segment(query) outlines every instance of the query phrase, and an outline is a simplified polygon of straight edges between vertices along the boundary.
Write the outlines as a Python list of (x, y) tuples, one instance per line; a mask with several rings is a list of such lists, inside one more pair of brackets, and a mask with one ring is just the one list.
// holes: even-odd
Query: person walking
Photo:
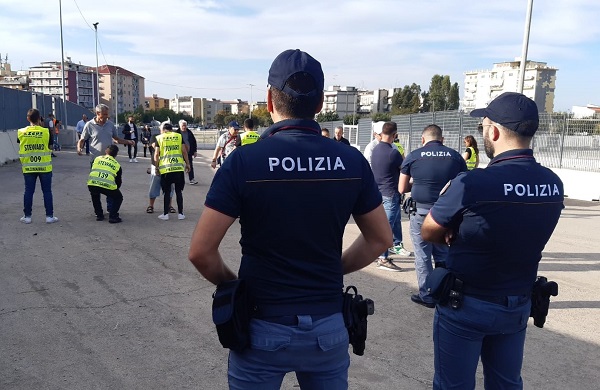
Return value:
[[(78, 141), (81, 137), (81, 135), (86, 124), (88, 120), (87, 114), (83, 114), (81, 120), (77, 122), (76, 128), (76, 130)], [(86, 155), (89, 155), (89, 140), (86, 140), (85, 143), (86, 151)]]
[(444, 267), (448, 251), (448, 246), (444, 244), (431, 243), (423, 240), (421, 236), (421, 226), (430, 209), (438, 198), (441, 190), (450, 180), (455, 178), (460, 172), (465, 172), (467, 168), (462, 156), (455, 150), (443, 145), (444, 140), (442, 130), (439, 126), (432, 124), (425, 127), (421, 136), (422, 147), (411, 152), (402, 163), (399, 181), (399, 191), (403, 194), (411, 192), (412, 199), (416, 202), (416, 212), (410, 216), (410, 234), (414, 248), (415, 260), (415, 270), (417, 275), (418, 293), (411, 296), (411, 300), (416, 303), (431, 308), (436, 307), (425, 286), (425, 280), (433, 270), (432, 261), (433, 256), (436, 267)]
[[(371, 263), (379, 253), (392, 243), (391, 231), (381, 204), (381, 197), (368, 164), (359, 151), (324, 138), (314, 117), (322, 108), (324, 79), (320, 63), (308, 54), (299, 50), (287, 50), (275, 57), (268, 75), (267, 107), (275, 123), (261, 135), (261, 140), (250, 147), (242, 147), (230, 154), (216, 173), (206, 198), (205, 207), (191, 238), (189, 259), (202, 275), (216, 285), (239, 278), (245, 281), (250, 299), (256, 304), (256, 311), (249, 323), (250, 346), (243, 351), (229, 351), (228, 376), (230, 389), (279, 389), (285, 374), (295, 371), (301, 389), (348, 389), (348, 334), (342, 314), (342, 297), (343, 275), (360, 269)], [(241, 265), (238, 273), (224, 263), (218, 247), (237, 217), (241, 225)], [(354, 243), (342, 253), (342, 238), (346, 224), (352, 215), (361, 233)]]
[[(124, 135), (124, 139), (133, 141), (133, 143), (127, 145), (129, 160), (130, 163), (138, 163), (137, 156), (137, 148), (139, 137), (138, 130), (134, 120), (133, 116), (129, 116), (127, 121), (124, 126), (122, 132)], [(133, 153), (131, 152), (133, 148)]]
[(531, 141), (539, 126), (539, 116), (536, 102), (519, 93), (506, 92), (493, 99), (487, 107), (473, 110), (469, 115), (483, 118), (482, 125), (485, 153), (491, 160), (485, 169), (478, 169), (460, 174), (445, 187), (424, 221), (421, 233), (423, 239), (431, 242), (450, 245), (446, 262), (447, 270), (459, 280), (452, 285), (461, 298), (458, 302), (437, 305), (433, 322), (434, 368), (433, 389), (473, 389), (479, 360), (483, 366), (483, 380), (485, 389), (523, 389), (521, 373), (528, 316), (531, 312), (531, 296), (543, 250), (558, 223), (564, 204), (564, 185), (556, 174), (536, 161), (531, 148)]
[(228, 131), (221, 135), (217, 141), (217, 145), (216, 146), (211, 163), (211, 167), (215, 170), (217, 163), (222, 164), (226, 157), (234, 151), (237, 145), (241, 145), (241, 141), (238, 134), (240, 127), (237, 121), (231, 121), (228, 125)]
[(116, 158), (119, 148), (115, 145), (109, 145), (106, 149), (104, 156), (96, 157), (94, 161), (87, 181), (88, 189), (90, 193), (97, 221), (104, 221), (104, 216), (100, 196), (102, 194), (111, 199), (111, 208), (109, 211), (109, 223), (119, 223), (123, 221), (119, 216), (119, 211), (123, 200), (123, 196), (120, 190), (122, 182), (122, 169)]
[(40, 114), (38, 110), (33, 108), (27, 111), (27, 119), (30, 125), (17, 131), (17, 141), (19, 144), (19, 153), (25, 185), (23, 202), (24, 206), (23, 210), (24, 214), (20, 221), (29, 225), (32, 221), (33, 198), (37, 179), (39, 179), (43, 195), (46, 218), (46, 223), (53, 223), (58, 221), (58, 218), (54, 216), (52, 186), (52, 166), (51, 149), (54, 143), (51, 132), (47, 129), (40, 126)]
[(161, 125), (161, 134), (156, 136), (155, 153), (154, 157), (155, 167), (159, 170), (161, 181), (161, 187), (163, 191), (164, 200), (163, 209), (163, 214), (159, 215), (158, 218), (165, 221), (169, 219), (169, 211), (171, 200), (171, 187), (174, 183), (176, 199), (178, 208), (178, 220), (186, 219), (183, 213), (183, 191), (185, 184), (185, 178), (184, 173), (189, 171), (189, 162), (184, 143), (181, 134), (174, 132), (171, 124), (164, 121)]
[(193, 160), (197, 155), (197, 142), (195, 137), (193, 133), (189, 130), (187, 121), (183, 120), (179, 120), (179, 125), (180, 133), (184, 142), (186, 146), (187, 153), (189, 164), (189, 170), (188, 174), (189, 178), (189, 185), (196, 185), (199, 183), (195, 179), (193, 164)]

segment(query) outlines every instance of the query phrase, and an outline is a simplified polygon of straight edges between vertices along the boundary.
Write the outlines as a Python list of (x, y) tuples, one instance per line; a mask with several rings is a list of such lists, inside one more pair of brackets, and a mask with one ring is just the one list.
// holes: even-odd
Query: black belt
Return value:
[(490, 296), (474, 294), (466, 294), (464, 295), (468, 296), (481, 300), (492, 303), (497, 304), (504, 306), (508, 306), (508, 297), (506, 296)]
[[(287, 316), (271, 317), (264, 317), (266, 318), (255, 317), (263, 321), (289, 326), (293, 326), (298, 325), (298, 315), (285, 315)], [(330, 316), (335, 313), (330, 313), (328, 314), (324, 314), (310, 315), (313, 322)]]

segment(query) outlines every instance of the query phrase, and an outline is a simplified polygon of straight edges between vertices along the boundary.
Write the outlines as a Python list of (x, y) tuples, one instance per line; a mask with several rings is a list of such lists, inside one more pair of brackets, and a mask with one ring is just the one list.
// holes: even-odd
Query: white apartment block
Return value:
[(201, 98), (194, 98), (191, 96), (182, 96), (176, 95), (175, 98), (170, 99), (169, 106), (170, 109), (177, 113), (180, 113), (191, 116), (193, 118), (201, 117)]
[[(515, 58), (515, 61), (495, 63), (491, 70), (469, 71), (465, 73), (464, 96), (462, 103), (462, 110), (469, 111), (479, 107), (484, 107), (497, 96), (505, 92), (516, 92), (518, 87), (520, 68), (520, 60)], [(557, 68), (550, 67), (543, 62), (526, 61), (523, 94), (535, 101), (540, 112), (553, 113), (555, 86)]]
[(100, 77), (100, 102), (109, 106), (111, 113), (115, 113), (120, 114), (124, 112), (133, 112), (139, 107), (144, 105), (145, 99), (145, 87), (144, 78), (126, 69), (119, 66), (107, 65), (103, 65), (98, 68), (98, 72)]
[(379, 89), (371, 91), (358, 91), (359, 99), (359, 104), (357, 110), (357, 114), (367, 115), (373, 113), (389, 112), (391, 108), (391, 101), (394, 89)]
[[(96, 76), (94, 72), (94, 68), (87, 66), (73, 63), (69, 57), (66, 58), (64, 75), (66, 100), (73, 102), (90, 109), (94, 107), (96, 88)], [(43, 62), (40, 65), (29, 68), (29, 77), (30, 81), (29, 86), (32, 91), (48, 95), (62, 97), (63, 75), (61, 61)]]

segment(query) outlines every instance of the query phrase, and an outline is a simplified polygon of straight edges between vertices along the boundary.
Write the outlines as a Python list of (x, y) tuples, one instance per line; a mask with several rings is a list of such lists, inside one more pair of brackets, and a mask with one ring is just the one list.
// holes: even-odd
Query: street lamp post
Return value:
[(254, 85), (255, 84), (248, 84), (250, 87), (250, 100), (249, 115), (250, 120), (252, 117), (252, 89)]
[(115, 83), (115, 126), (118, 127), (118, 76), (119, 68), (116, 68)]
[(68, 122), (67, 114), (66, 93), (65, 65), (64, 58), (63, 32), (62, 23), (62, 4), (61, 0), (59, 0), (59, 6), (60, 28), (61, 54), (61, 66), (62, 78), (61, 82), (62, 86), (63, 110), (63, 117), (62, 122), (65, 130), (67, 128)]
[(93, 24), (95, 31), (95, 44), (96, 64), (96, 105), (100, 104), (99, 93), (99, 75), (98, 48), (98, 38), (97, 27), (99, 23), (100, 22), (97, 22)]
[(531, 19), (533, 4), (533, 0), (528, 0), (528, 7), (526, 17), (526, 21), (524, 34), (520, 66), (519, 78), (517, 92), (522, 93), (523, 91), (526, 67), (528, 48), (530, 29), (531, 23)]

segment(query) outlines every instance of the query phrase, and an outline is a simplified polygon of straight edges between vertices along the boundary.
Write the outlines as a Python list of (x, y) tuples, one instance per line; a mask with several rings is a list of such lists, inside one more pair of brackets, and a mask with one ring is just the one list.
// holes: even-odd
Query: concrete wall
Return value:
[(0, 132), (0, 166), (10, 162), (18, 161), (19, 157), (19, 146), (17, 143), (17, 131), (11, 131), (9, 132)]

